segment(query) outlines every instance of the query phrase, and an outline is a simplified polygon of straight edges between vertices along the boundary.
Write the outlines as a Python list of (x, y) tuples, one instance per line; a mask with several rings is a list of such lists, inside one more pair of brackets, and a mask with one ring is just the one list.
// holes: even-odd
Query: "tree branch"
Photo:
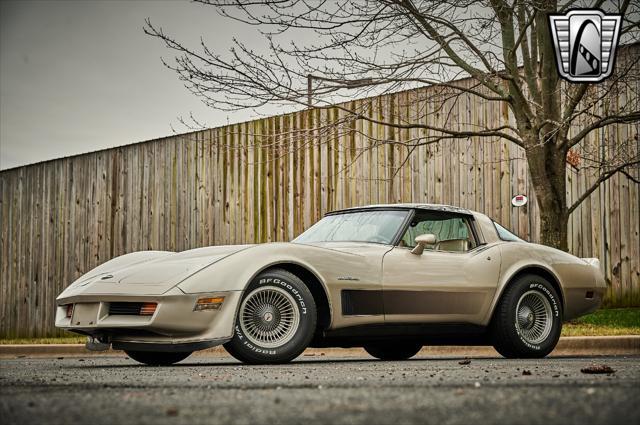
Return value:
[(489, 79), (487, 75), (467, 62), (454, 51), (447, 40), (431, 24), (425, 15), (420, 12), (413, 4), (410, 0), (399, 0), (399, 4), (403, 6), (414, 19), (418, 28), (431, 39), (437, 42), (455, 64), (484, 84), (488, 88), (503, 98), (507, 96), (499, 85), (495, 84)]
[(590, 132), (608, 125), (613, 124), (629, 123), (637, 121), (640, 121), (640, 111), (635, 111), (628, 114), (610, 115), (600, 118), (584, 128), (574, 137), (567, 141), (567, 147), (571, 148), (584, 139)]
[(640, 181), (637, 180), (624, 170), (624, 169), (633, 165), (640, 164), (640, 160), (631, 162), (620, 165), (619, 166), (602, 174), (596, 181), (593, 185), (588, 188), (567, 210), (568, 216), (584, 201), (605, 181), (607, 180), (620, 171), (622, 173), (636, 183), (640, 183)]

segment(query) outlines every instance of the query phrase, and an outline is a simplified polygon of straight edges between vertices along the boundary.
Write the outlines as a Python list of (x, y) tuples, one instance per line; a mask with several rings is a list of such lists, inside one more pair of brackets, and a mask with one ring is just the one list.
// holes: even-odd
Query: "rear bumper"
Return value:
[(576, 286), (565, 288), (565, 305), (564, 320), (571, 320), (597, 310), (601, 306), (607, 286), (603, 275), (599, 268), (599, 262), (595, 259), (586, 259), (591, 261), (593, 281), (592, 285)]
[[(71, 296), (57, 299), (56, 327), (70, 331), (95, 337), (103, 341), (112, 343), (114, 349), (123, 349), (161, 351), (194, 351), (223, 343), (230, 339), (233, 333), (233, 326), (241, 291), (221, 291), (209, 293), (187, 294), (175, 288), (161, 295), (100, 295), (92, 294)], [(157, 307), (152, 316), (130, 315), (114, 315), (109, 313), (110, 302), (157, 302)], [(219, 310), (210, 310), (194, 311), (195, 302), (202, 297), (225, 297)], [(67, 304), (74, 304), (72, 318), (67, 317)]]
[(601, 306), (604, 294), (604, 289), (590, 287), (588, 288), (572, 288), (565, 290), (565, 295), (567, 299), (565, 312), (564, 313), (564, 320), (568, 321), (590, 313), (596, 310)]

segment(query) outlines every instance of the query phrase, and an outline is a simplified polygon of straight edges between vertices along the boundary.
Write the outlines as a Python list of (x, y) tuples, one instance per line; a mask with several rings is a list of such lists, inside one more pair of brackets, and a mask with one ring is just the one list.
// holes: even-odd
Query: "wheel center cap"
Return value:
[(535, 316), (532, 310), (527, 306), (522, 306), (518, 313), (518, 321), (520, 326), (525, 329), (528, 329), (532, 327), (535, 321)]
[(266, 330), (270, 330), (275, 329), (278, 325), (280, 321), (280, 317), (279, 313), (275, 307), (270, 305), (266, 305), (259, 309), (255, 314), (254, 319), (257, 325), (262, 327)]

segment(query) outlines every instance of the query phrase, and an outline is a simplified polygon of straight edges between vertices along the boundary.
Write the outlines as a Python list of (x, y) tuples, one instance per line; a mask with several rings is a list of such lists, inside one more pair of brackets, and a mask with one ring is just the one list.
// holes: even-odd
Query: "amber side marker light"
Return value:
[(196, 305), (195, 303), (194, 311), (210, 310), (219, 310), (222, 305), (224, 301), (224, 297), (204, 297), (206, 298), (201, 298), (197, 300)]
[(140, 308), (140, 312), (139, 314), (143, 316), (150, 316), (154, 314), (156, 310), (157, 307), (157, 303), (143, 303), (141, 307)]
[(67, 318), (71, 318), (73, 313), (73, 304), (67, 304), (66, 307), (66, 316)]

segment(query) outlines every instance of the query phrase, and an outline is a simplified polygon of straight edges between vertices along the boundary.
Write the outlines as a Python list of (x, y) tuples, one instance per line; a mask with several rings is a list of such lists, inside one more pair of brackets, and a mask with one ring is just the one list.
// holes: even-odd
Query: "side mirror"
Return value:
[(436, 242), (436, 236), (433, 234), (422, 234), (415, 238), (416, 245), (411, 252), (416, 255), (422, 255), (426, 245), (434, 245)]

